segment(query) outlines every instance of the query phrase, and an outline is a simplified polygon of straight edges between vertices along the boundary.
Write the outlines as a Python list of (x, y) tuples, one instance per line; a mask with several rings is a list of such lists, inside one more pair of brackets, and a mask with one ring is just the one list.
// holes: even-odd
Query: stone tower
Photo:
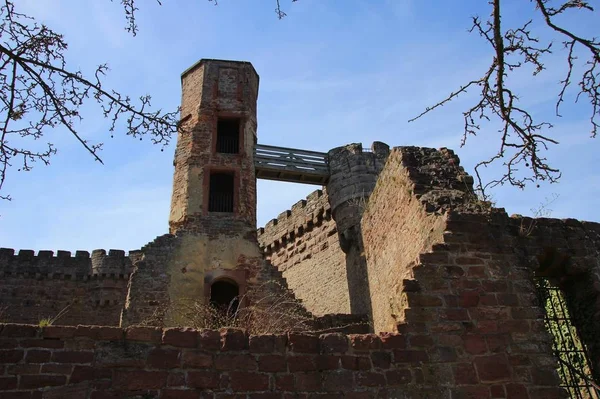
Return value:
[(202, 59), (182, 74), (181, 131), (178, 138), (174, 162), (175, 169), (169, 226), (171, 234), (186, 232), (213, 236), (220, 234), (243, 234), (256, 230), (256, 181), (254, 169), (253, 152), (256, 141), (257, 120), (256, 115), (259, 78), (252, 65), (247, 62), (212, 60)]
[(174, 161), (175, 168), (169, 226), (171, 234), (175, 236), (175, 243), (166, 265), (168, 293), (171, 309), (166, 318), (166, 324), (178, 325), (180, 316), (177, 309), (181, 302), (191, 301), (228, 303), (234, 296), (243, 295), (254, 280), (262, 264), (262, 259), (256, 239), (256, 181), (254, 165), (254, 147), (256, 142), (257, 120), (256, 114), (259, 78), (251, 63), (243, 62), (202, 59), (182, 74), (182, 90), (181, 119)]

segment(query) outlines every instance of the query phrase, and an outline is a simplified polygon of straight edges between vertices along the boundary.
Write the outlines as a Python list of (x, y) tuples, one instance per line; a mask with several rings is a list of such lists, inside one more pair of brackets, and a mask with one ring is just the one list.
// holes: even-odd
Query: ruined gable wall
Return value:
[(451, 151), (399, 146), (393, 150), (376, 186), (362, 220), (362, 228), (368, 268), (369, 288), (372, 296), (375, 331), (394, 327), (407, 339), (407, 355), (424, 363), (423, 369), (436, 376), (440, 386), (454, 387), (453, 391), (469, 397), (541, 397), (562, 397), (548, 333), (542, 320), (542, 311), (532, 286), (534, 270), (526, 265), (518, 250), (517, 239), (511, 232), (509, 219), (503, 210), (494, 210), (471, 194), (472, 179), (458, 166), (458, 159)]
[(64, 309), (64, 314), (55, 323), (67, 325), (85, 324), (118, 325), (127, 290), (127, 286), (132, 267), (132, 260), (139, 254), (133, 253), (128, 256), (121, 250), (110, 250), (108, 254), (103, 250), (94, 250), (91, 255), (86, 251), (78, 251), (73, 257), (69, 251), (59, 251), (55, 257), (52, 251), (39, 251), (36, 256), (32, 250), (21, 250), (16, 256), (13, 249), (0, 249), (0, 273), (2, 277), (0, 288), (0, 306), (2, 310), (1, 320), (7, 322), (37, 323), (42, 319), (55, 317)]
[(291, 210), (285, 211), (258, 231), (258, 241), (267, 259), (282, 272), (289, 286), (310, 312), (318, 316), (330, 313), (350, 313), (348, 286), (346, 271), (345, 255), (340, 248), (335, 221), (332, 219), (326, 191), (317, 190), (293, 206)]

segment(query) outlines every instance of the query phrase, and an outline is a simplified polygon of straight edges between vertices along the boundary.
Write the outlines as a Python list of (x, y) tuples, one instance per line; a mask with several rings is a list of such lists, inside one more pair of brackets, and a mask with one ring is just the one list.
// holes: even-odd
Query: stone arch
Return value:
[(228, 309), (229, 308), (237, 309), (236, 303), (239, 303), (240, 290), (238, 284), (233, 280), (226, 278), (220, 278), (212, 282), (210, 286), (210, 296), (209, 303), (218, 308)]

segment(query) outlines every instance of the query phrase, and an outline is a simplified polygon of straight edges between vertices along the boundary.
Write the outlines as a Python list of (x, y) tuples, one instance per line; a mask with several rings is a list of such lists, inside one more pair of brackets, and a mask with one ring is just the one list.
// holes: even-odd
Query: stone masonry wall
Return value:
[(108, 254), (103, 250), (94, 250), (91, 255), (86, 251), (78, 251), (73, 257), (69, 251), (58, 251), (57, 255), (53, 257), (53, 251), (39, 251), (36, 256), (32, 250), (21, 250), (16, 256), (13, 249), (0, 249), (0, 273), (2, 280), (0, 287), (0, 303), (1, 313), (0, 320), (13, 322), (36, 323), (43, 319), (50, 319), (62, 314), (57, 323), (69, 325), (83, 324), (118, 325), (127, 292), (127, 286), (132, 267), (132, 261), (138, 254), (133, 252), (127, 258), (122, 250), (110, 250)]
[(555, 368), (556, 364), (533, 284), (534, 268), (524, 263), (517, 245), (518, 239), (510, 233), (510, 221), (504, 211), (494, 209), (471, 194), (472, 179), (458, 166), (458, 158), (450, 151), (408, 147), (393, 148), (361, 221), (368, 268), (369, 289), (372, 296), (374, 330), (392, 329), (401, 333), (407, 342), (407, 351), (417, 361), (423, 362), (428, 373), (435, 376), (440, 387), (453, 387), (461, 392), (457, 397), (488, 398), (492, 397), (547, 398), (564, 397)]
[[(16, 398), (176, 398), (180, 399), (219, 398), (289, 398), (293, 397), (364, 398), (453, 398), (528, 397), (520, 395), (522, 384), (508, 384), (508, 395), (497, 395), (504, 387), (502, 383), (481, 386), (475, 395), (468, 385), (477, 375), (467, 365), (441, 377), (451, 379), (451, 386), (437, 374), (435, 361), (427, 359), (425, 350), (409, 349), (409, 343), (404, 336), (393, 333), (354, 335), (336, 333), (313, 336), (297, 334), (247, 336), (243, 330), (229, 329), (215, 330), (162, 329), (143, 327), (122, 328), (81, 326), (38, 328), (34, 326), (6, 324), (0, 326), (0, 396)], [(498, 375), (498, 365), (490, 362), (478, 365), (480, 379)], [(533, 384), (532, 398), (552, 398), (541, 380)]]
[(346, 270), (345, 255), (339, 246), (336, 225), (332, 218), (326, 191), (317, 190), (309, 195), (306, 200), (299, 201), (291, 209), (280, 214), (278, 218), (269, 222), (265, 227), (258, 230), (258, 241), (266, 257), (283, 275), (288, 285), (311, 313), (318, 316), (330, 313), (350, 313), (350, 308)]

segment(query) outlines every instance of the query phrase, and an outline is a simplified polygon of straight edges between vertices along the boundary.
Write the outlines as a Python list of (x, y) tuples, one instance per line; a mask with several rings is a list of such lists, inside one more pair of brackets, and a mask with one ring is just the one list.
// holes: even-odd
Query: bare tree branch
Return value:
[[(0, 136), (0, 191), (6, 181), (8, 169), (14, 165), (24, 172), (30, 170), (36, 161), (47, 165), (57, 150), (52, 143), (47, 143), (46, 149), (38, 150), (35, 141), (42, 139), (49, 129), (63, 127), (97, 160), (102, 162), (98, 154), (103, 143), (92, 144), (83, 139), (75, 127), (75, 122), (81, 120), (80, 107), (92, 99), (98, 103), (104, 116), (110, 120), (109, 131), (113, 132), (123, 125), (125, 134), (135, 137), (150, 136), (153, 143), (167, 145), (172, 135), (177, 129), (178, 110), (163, 112), (159, 110), (150, 111), (151, 96), (142, 96), (135, 102), (127, 96), (115, 91), (104, 88), (102, 79), (108, 69), (106, 65), (98, 66), (92, 79), (84, 77), (81, 71), (69, 70), (64, 56), (67, 46), (63, 36), (42, 25), (37, 24), (32, 18), (16, 11), (13, 0), (4, 0), (0, 10), (0, 119), (2, 128)], [(128, 23), (127, 30), (135, 35), (137, 28), (135, 21), (135, 0), (122, 0)], [(9, 195), (1, 194), (0, 199), (10, 199)]]
[[(465, 146), (468, 136), (480, 134), (482, 121), (489, 122), (493, 118), (501, 122), (499, 148), (495, 155), (478, 163), (475, 168), (479, 189), (485, 198), (486, 189), (507, 183), (523, 189), (527, 183), (544, 181), (555, 182), (561, 177), (560, 171), (549, 164), (543, 154), (550, 146), (559, 143), (544, 132), (553, 126), (545, 121), (535, 121), (531, 113), (518, 105), (519, 96), (506, 83), (506, 77), (516, 70), (525, 66), (531, 66), (533, 76), (545, 70), (541, 57), (552, 52), (552, 42), (542, 46), (537, 38), (531, 33), (532, 20), (517, 28), (503, 30), (501, 18), (503, 0), (490, 0), (491, 11), (490, 19), (483, 21), (478, 17), (473, 17), (470, 32), (476, 31), (493, 48), (493, 56), (487, 69), (481, 78), (472, 80), (434, 105), (427, 108), (409, 122), (414, 121), (455, 99), (472, 87), (480, 87), (479, 101), (463, 113), (464, 127), (461, 145)], [(600, 44), (596, 38), (583, 38), (553, 22), (552, 17), (571, 10), (594, 10), (587, 2), (579, 0), (569, 0), (554, 8), (548, 6), (549, 0), (532, 0), (549, 28), (567, 37), (564, 43), (568, 67), (567, 75), (561, 82), (556, 104), (557, 116), (566, 92), (575, 75), (575, 47), (580, 46), (588, 50), (590, 57), (585, 63), (586, 69), (578, 78), (579, 91), (577, 99), (583, 94), (587, 95), (592, 109), (590, 120), (592, 127), (592, 137), (596, 136), (600, 111), (600, 81), (598, 64), (600, 60)], [(500, 177), (484, 183), (481, 176), (481, 169), (500, 161), (505, 165), (505, 171)], [(521, 172), (522, 166), (530, 172)]]

